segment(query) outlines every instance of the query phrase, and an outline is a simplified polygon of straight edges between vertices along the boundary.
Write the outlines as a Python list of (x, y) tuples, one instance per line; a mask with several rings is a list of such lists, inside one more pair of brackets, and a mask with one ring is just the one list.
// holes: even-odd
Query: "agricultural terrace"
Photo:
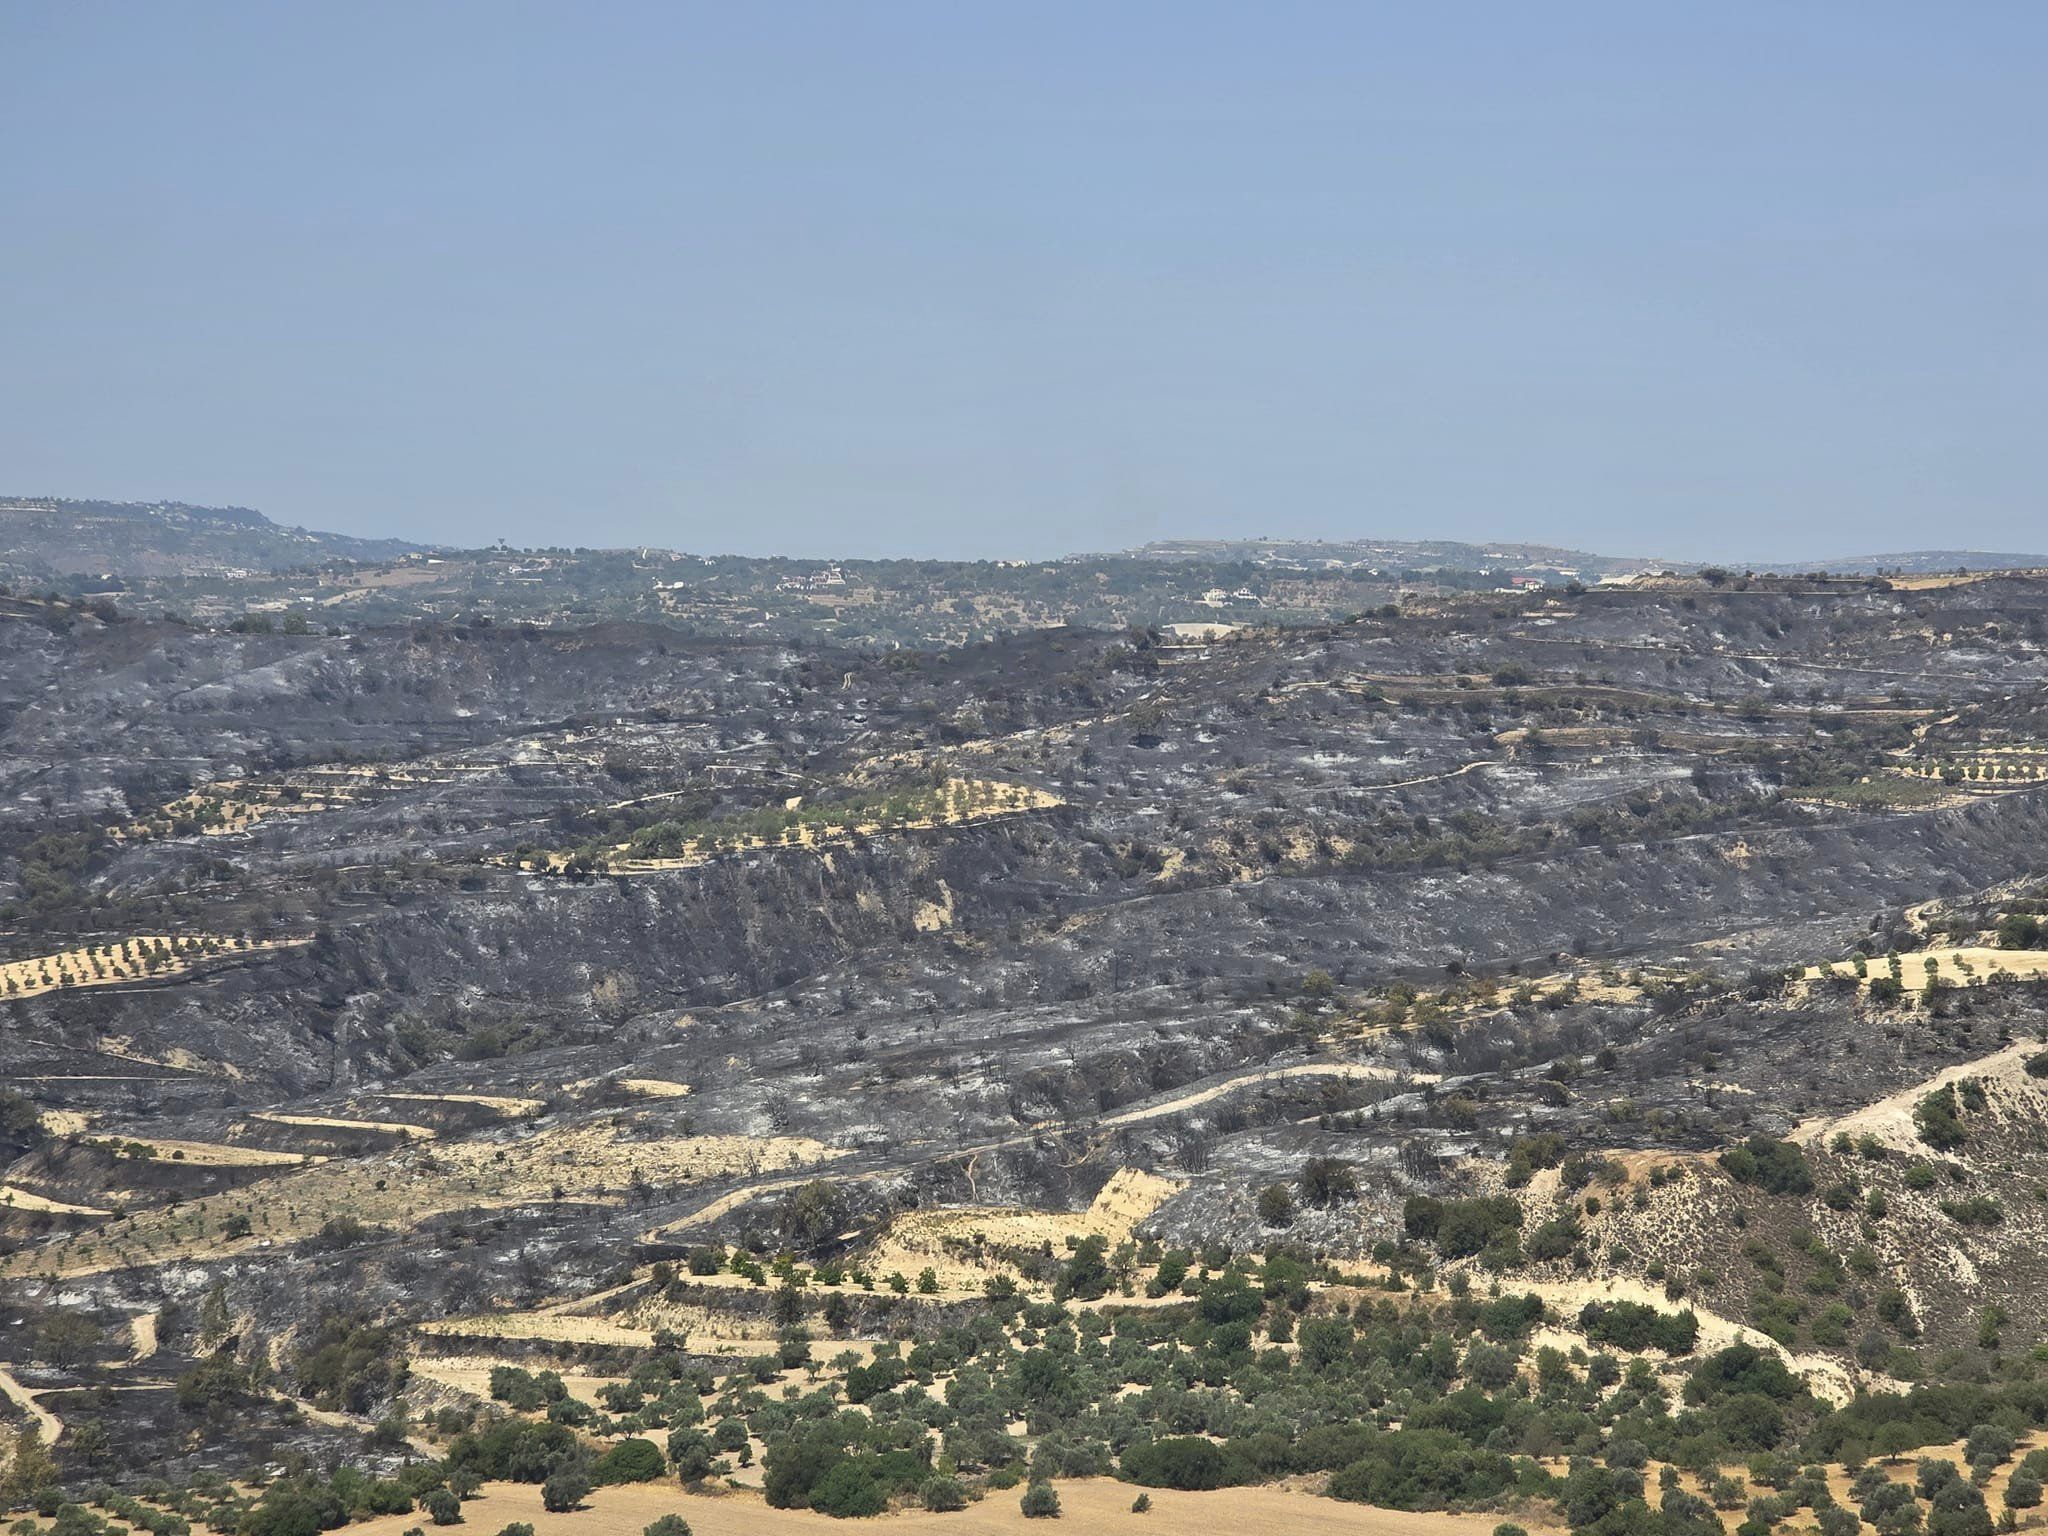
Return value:
[(156, 813), (123, 826), (113, 834), (117, 839), (134, 841), (200, 835), (225, 835), (244, 831), (261, 821), (279, 815), (308, 814), (352, 803), (354, 797), (341, 790), (312, 796), (296, 785), (262, 786), (225, 782), (205, 790), (196, 790), (164, 804)]
[(153, 813), (113, 830), (115, 840), (132, 841), (179, 837), (225, 835), (244, 831), (266, 819), (342, 809), (407, 789), (459, 782), (464, 776), (492, 772), (489, 766), (428, 762), (406, 766), (379, 764), (334, 764), (298, 770), (285, 780), (222, 780), (170, 800)]
[(1904, 767), (1898, 770), (1922, 778), (1937, 779), (1949, 785), (1983, 788), (2023, 787), (2048, 780), (2048, 751), (2038, 748), (1994, 748), (1958, 757)]
[(378, 1158), (310, 1162), (234, 1192), (121, 1214), (93, 1231), (68, 1235), (38, 1248), (0, 1257), (0, 1277), (23, 1273), (88, 1273), (197, 1256), (213, 1257), (272, 1242), (358, 1240), (369, 1233), (407, 1229), (443, 1211), (566, 1202), (617, 1205), (655, 1188), (808, 1167), (835, 1158), (836, 1151), (804, 1137), (684, 1136), (638, 1138), (608, 1121), (540, 1130), (511, 1143), (414, 1139)]
[(623, 841), (596, 841), (565, 852), (517, 851), (511, 858), (516, 867), (543, 871), (633, 873), (700, 865), (725, 855), (771, 848), (817, 848), (848, 843), (858, 837), (974, 824), (1062, 804), (1057, 796), (1029, 786), (993, 780), (954, 777), (937, 784), (899, 786), (854, 794), (845, 798), (806, 803), (798, 796), (781, 805), (718, 818), (655, 821), (636, 830)]
[(26, 998), (61, 990), (161, 979), (182, 974), (212, 959), (236, 957), (303, 944), (303, 939), (256, 940), (246, 934), (140, 935), (106, 945), (86, 946), (0, 964), (0, 993), (9, 998)]

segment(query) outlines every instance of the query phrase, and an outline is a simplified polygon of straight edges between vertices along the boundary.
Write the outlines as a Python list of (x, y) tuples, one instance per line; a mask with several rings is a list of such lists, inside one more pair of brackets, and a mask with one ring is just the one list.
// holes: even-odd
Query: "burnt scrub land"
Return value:
[(935, 1524), (1071, 1500), (1279, 1499), (1314, 1530), (1965, 1531), (2036, 1522), (2048, 1459), (2048, 1142), (2048, 581), (2018, 575), (1890, 580), (1710, 574), (1509, 594), (1445, 584), (1338, 620), (1207, 633), (1069, 624), (896, 649), (794, 629), (707, 634), (658, 611), (520, 624), (418, 610), (380, 622), (263, 626), (15, 595), (0, 620), (0, 1492), (40, 1531), (301, 1536), (353, 1522), (477, 1523), (483, 1507), (596, 1525), (665, 1488), (702, 1530), (914, 1510)]

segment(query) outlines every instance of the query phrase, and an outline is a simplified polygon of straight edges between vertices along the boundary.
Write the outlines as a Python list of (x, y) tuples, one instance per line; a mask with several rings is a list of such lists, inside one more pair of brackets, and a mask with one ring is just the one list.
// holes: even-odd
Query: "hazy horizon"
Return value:
[[(1655, 549), (1600, 548), (1520, 535), (1486, 536), (1413, 535), (1364, 530), (1350, 535), (1294, 535), (1281, 531), (1216, 535), (1160, 535), (1139, 545), (1107, 545), (1043, 551), (989, 551), (973, 554), (889, 553), (835, 546), (766, 551), (667, 543), (656, 540), (550, 539), (505, 545), (513, 551), (570, 548), (593, 550), (657, 549), (690, 556), (845, 561), (902, 559), (947, 562), (1044, 561), (1135, 554), (1158, 545), (1205, 543), (1262, 543), (1340, 547), (1368, 543), (1459, 543), (1470, 547), (1542, 549), (1628, 561), (1767, 566), (1798, 564), (1798, 557), (1765, 557), (1737, 548), (1690, 555)], [(437, 538), (424, 530), (403, 534), (360, 534), (347, 529), (322, 527), (235, 502), (195, 503), (188, 497), (166, 495), (129, 497), (81, 496), (49, 491), (23, 493), (0, 486), (0, 499), (47, 500), (138, 506), (184, 506), (199, 510), (257, 512), (276, 526), (313, 533), (396, 540), (429, 549), (467, 551), (497, 547), (495, 541), (479, 543)], [(2048, 562), (2048, 536), (2031, 545), (2007, 547), (1936, 543), (1888, 548), (1836, 548), (1811, 558), (1857, 561), (1947, 553), (1976, 557), (2022, 555)]]
[(0, 183), (19, 225), (0, 257), (10, 308), (0, 394), (0, 484), (26, 494), (247, 505), (286, 525), (455, 545), (646, 545), (749, 554), (1039, 558), (1174, 538), (1423, 539), (1544, 543), (1627, 557), (1771, 562), (1928, 548), (2027, 551), (2042, 541), (2044, 266), (2048, 13), (2029, 6), (1735, 5), (1687, 15), (1629, 8), (1053, 7), (402, 6), (92, 9), (28, 0), (0, 14), (17, 85), (0, 107)]

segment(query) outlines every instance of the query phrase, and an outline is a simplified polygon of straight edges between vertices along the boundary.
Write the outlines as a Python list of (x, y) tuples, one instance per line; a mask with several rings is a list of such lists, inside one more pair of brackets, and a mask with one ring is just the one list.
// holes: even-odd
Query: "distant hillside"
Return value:
[(1343, 570), (1363, 568), (1385, 572), (1434, 570), (1489, 571), (1514, 574), (1601, 575), (1666, 568), (1666, 563), (1647, 558), (1616, 557), (1560, 547), (1525, 543), (1475, 543), (1458, 541), (1249, 539), (1245, 540), (1161, 540), (1129, 552), (1133, 558), (1169, 562), (1246, 563), (1311, 570)]
[[(540, 619), (642, 616), (690, 606), (680, 594), (702, 588), (722, 606), (703, 617), (718, 632), (793, 609), (805, 631), (828, 618), (836, 638), (870, 631), (831, 617), (844, 597), (869, 621), (893, 607), (950, 612), (969, 594), (991, 609), (974, 623), (936, 629), (922, 622), (873, 630), (870, 638), (956, 643), (1021, 625), (1068, 622), (1110, 625), (1213, 619), (1312, 622), (1392, 601), (1403, 588), (1470, 590), (1599, 581), (1632, 573), (1699, 570), (1703, 562), (1609, 555), (1536, 543), (1374, 539), (1161, 540), (1124, 553), (1088, 553), (1042, 563), (844, 560), (834, 563), (691, 556), (651, 548), (526, 551), (457, 549), (284, 526), (249, 508), (28, 497), (0, 497), (0, 580), (20, 586), (49, 583), (74, 593), (119, 583), (138, 601), (197, 613), (347, 602), (351, 613), (390, 621), (469, 609)], [(1764, 565), (1733, 551), (1714, 562), (1736, 571), (1930, 574), (2048, 568), (2048, 554), (1932, 550)], [(321, 568), (383, 566), (428, 554), (394, 580)]]
[(1129, 552), (1132, 558), (1169, 562), (1245, 563), (1308, 570), (1346, 570), (1361, 567), (1380, 571), (1487, 570), (1510, 574), (1602, 576), (1656, 570), (1695, 571), (1710, 563), (1776, 575), (1825, 570), (1836, 574), (1931, 573), (2048, 568), (2048, 554), (1954, 550), (1926, 550), (1772, 563), (1745, 560), (1737, 550), (1713, 562), (1613, 556), (1542, 544), (1445, 541), (1248, 539), (1244, 540), (1161, 540)]
[(1839, 574), (1898, 573), (1912, 575), (1966, 571), (2038, 570), (2048, 567), (2048, 554), (1951, 550), (1926, 550), (1881, 554), (1831, 557), (1819, 562), (1801, 562), (1752, 566), (1755, 570), (1773, 573), (1794, 573), (1820, 569)]
[(122, 503), (54, 498), (0, 497), (0, 570), (14, 579), (102, 575), (121, 578), (172, 576), (232, 577), (309, 566), (336, 559), (377, 561), (394, 558), (424, 547), (397, 540), (370, 540), (282, 526), (251, 509), (203, 507), (174, 502)]

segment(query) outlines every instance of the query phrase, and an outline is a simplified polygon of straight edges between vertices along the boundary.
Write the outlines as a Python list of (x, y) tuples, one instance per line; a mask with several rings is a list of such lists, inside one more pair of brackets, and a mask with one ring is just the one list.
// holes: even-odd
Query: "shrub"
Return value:
[[(1263, 1189), (1258, 1197), (1257, 1206), (1258, 1217), (1263, 1225), (1274, 1228), (1286, 1228), (1294, 1222), (1294, 1199), (1285, 1185), (1273, 1184)], [(2048, 1059), (2048, 1053), (2044, 1053), (2044, 1059)]]
[(2040, 946), (2045, 933), (2040, 917), (2023, 913), (2009, 913), (2000, 919), (1996, 929), (1998, 946), (2007, 949), (2028, 949)]
[(488, 1390), (492, 1398), (518, 1411), (534, 1411), (565, 1399), (567, 1394), (559, 1376), (550, 1370), (535, 1374), (517, 1366), (500, 1365), (493, 1367), (490, 1373)]
[(1223, 1451), (1213, 1441), (1193, 1436), (1168, 1438), (1134, 1445), (1125, 1451), (1120, 1462), (1123, 1472), (1134, 1481), (1147, 1486), (1195, 1491), (1214, 1490), (1238, 1481)]
[(692, 1536), (692, 1531), (688, 1522), (680, 1514), (670, 1513), (660, 1517), (643, 1529), (643, 1536)]
[(1564, 1258), (1579, 1244), (1583, 1233), (1575, 1216), (1567, 1215), (1542, 1223), (1531, 1233), (1526, 1246), (1527, 1257), (1533, 1261), (1550, 1261)]
[(1880, 1319), (1895, 1328), (1901, 1336), (1909, 1339), (1917, 1337), (1919, 1330), (1917, 1319), (1904, 1292), (1894, 1287), (1880, 1292), (1876, 1301), (1876, 1310)]
[(1995, 1198), (1978, 1193), (1956, 1202), (1944, 1201), (1940, 1203), (1941, 1210), (1951, 1219), (1962, 1225), (1988, 1227), (2003, 1224), (2003, 1213), (2001, 1205)]
[(1338, 1499), (1410, 1510), (1442, 1507), (1454, 1501), (1478, 1502), (1503, 1492), (1513, 1483), (1513, 1466), (1505, 1455), (1477, 1449), (1464, 1439), (1446, 1429), (1401, 1429), (1375, 1436), (1366, 1454), (1334, 1474), (1326, 1491)]
[(1059, 1496), (1050, 1482), (1036, 1481), (1029, 1484), (1021, 1500), (1021, 1511), (1026, 1518), (1058, 1518), (1061, 1513)]
[(422, 1501), (422, 1507), (436, 1526), (452, 1525), (462, 1521), (461, 1501), (453, 1492), (445, 1488), (438, 1488), (429, 1492)]
[(1939, 1488), (1931, 1498), (1926, 1524), (1927, 1536), (1991, 1536), (1993, 1525), (1982, 1493), (1968, 1482), (1958, 1478)]
[(1694, 1348), (1698, 1334), (1698, 1317), (1691, 1310), (1671, 1315), (1646, 1304), (1623, 1301), (1609, 1304), (1589, 1303), (1580, 1311), (1580, 1327), (1589, 1340), (1636, 1352), (1653, 1347), (1671, 1355), (1689, 1354)]
[(2011, 1431), (1999, 1425), (1986, 1423), (1973, 1426), (1965, 1440), (1965, 1457), (1973, 1464), (1990, 1458), (1994, 1465), (2002, 1464), (2011, 1458), (2016, 1447), (2016, 1439)]
[(841, 1518), (863, 1517), (880, 1514), (887, 1508), (888, 1486), (874, 1475), (865, 1458), (848, 1457), (837, 1462), (810, 1491), (810, 1507), (828, 1515)]
[(686, 1484), (700, 1481), (711, 1475), (716, 1453), (709, 1436), (700, 1430), (689, 1428), (680, 1428), (670, 1432), (667, 1444), (668, 1456), (679, 1480)]
[(1955, 1085), (1945, 1085), (1921, 1100), (1914, 1112), (1914, 1119), (1920, 1139), (1937, 1150), (1946, 1151), (1960, 1147), (1968, 1140), (1968, 1134), (1961, 1122)]
[(1720, 1162), (1723, 1170), (1737, 1182), (1754, 1186), (1774, 1195), (1803, 1195), (1813, 1192), (1814, 1181), (1803, 1151), (1797, 1144), (1758, 1135), (1721, 1155)]
[(1063, 1269), (1056, 1284), (1056, 1295), (1062, 1300), (1072, 1297), (1084, 1300), (1096, 1300), (1107, 1294), (1114, 1280), (1107, 1258), (1107, 1239), (1100, 1235), (1091, 1235), (1080, 1240)]
[(591, 1490), (591, 1484), (587, 1476), (578, 1468), (566, 1467), (550, 1475), (542, 1484), (542, 1503), (545, 1510), (558, 1513), (577, 1510)]
[(1305, 1162), (1299, 1180), (1300, 1197), (1308, 1204), (1325, 1208), (1357, 1198), (1359, 1189), (1356, 1171), (1350, 1163), (1340, 1159), (1314, 1156)]
[(1151, 1501), (1148, 1493), (1140, 1493), (1132, 1504), (1131, 1509), (1132, 1513), (1143, 1514), (1148, 1513), (1151, 1508)]
[(926, 1510), (937, 1512), (950, 1512), (965, 1509), (967, 1502), (966, 1492), (956, 1478), (936, 1475), (925, 1482), (920, 1491), (921, 1503)]
[(660, 1478), (667, 1467), (661, 1451), (651, 1440), (637, 1437), (622, 1440), (608, 1449), (595, 1465), (591, 1479), (599, 1486), (653, 1481)]
[(486, 1477), (531, 1483), (542, 1482), (563, 1459), (579, 1454), (579, 1443), (573, 1431), (563, 1425), (509, 1419), (457, 1437), (446, 1458), (450, 1471), (466, 1468)]
[(1470, 1257), (1494, 1245), (1497, 1240), (1519, 1234), (1522, 1218), (1520, 1203), (1510, 1196), (1496, 1196), (1444, 1201), (1425, 1196), (1410, 1196), (1403, 1206), (1404, 1227), (1411, 1238), (1431, 1241), (1446, 1258)]

